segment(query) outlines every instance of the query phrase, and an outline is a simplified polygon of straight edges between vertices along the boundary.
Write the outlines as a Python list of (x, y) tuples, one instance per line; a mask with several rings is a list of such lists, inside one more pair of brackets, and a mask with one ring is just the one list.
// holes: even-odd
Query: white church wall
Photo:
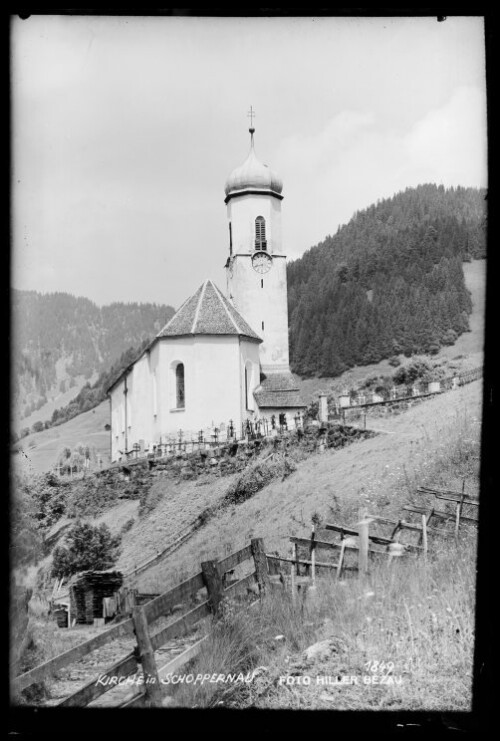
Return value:
[[(253, 392), (260, 383), (260, 365), (259, 344), (242, 338), (240, 342), (240, 349), (241, 387), (242, 389), (240, 410), (241, 420), (244, 420), (248, 417), (254, 416), (247, 411), (254, 412), (257, 407), (253, 396)], [(248, 393), (245, 395), (245, 368), (247, 368), (247, 375)]]
[[(165, 339), (159, 343), (160, 351), (158, 390), (160, 405), (163, 411), (160, 424), (162, 436), (176, 435), (181, 428), (186, 435), (196, 437), (199, 430), (222, 422), (227, 424), (231, 418), (236, 423), (238, 417), (241, 413), (241, 401), (239, 344), (237, 336), (199, 336), (193, 337)], [(175, 377), (173, 366), (178, 362), (184, 363), (185, 405), (184, 409), (175, 409)]]
[(152, 397), (152, 382), (149, 359), (146, 352), (134, 365), (128, 381), (129, 386), (128, 397), (132, 414), (128, 421), (128, 440), (129, 450), (135, 444), (143, 440), (146, 447), (149, 447), (152, 442), (153, 432)]
[[(132, 450), (134, 445), (143, 439), (146, 449), (169, 437), (177, 437), (179, 430), (183, 431), (184, 439), (197, 439), (198, 432), (213, 426), (227, 425), (231, 419), (238, 430), (247, 413), (244, 407), (244, 368), (246, 362), (250, 362), (252, 369), (252, 391), (258, 383), (259, 373), (258, 343), (247, 341), (239, 342), (238, 336), (197, 336), (162, 340), (136, 362), (126, 377), (127, 394), (125, 395), (125, 379), (121, 380), (111, 392), (112, 460), (118, 460), (125, 450)], [(176, 409), (175, 378), (175, 367), (180, 361), (184, 366), (185, 406), (181, 409)], [(155, 375), (156, 379), (156, 416), (154, 412), (154, 393)]]
[(110, 393), (111, 405), (111, 460), (114, 461), (118, 459), (120, 450), (125, 450), (125, 407), (124, 382), (123, 380), (114, 387)]
[(228, 219), (231, 222), (233, 253), (247, 253), (254, 250), (255, 234), (255, 219), (259, 216), (265, 217), (266, 229), (267, 251), (272, 252), (281, 252), (281, 200), (267, 195), (244, 195), (229, 199), (227, 206)]
[(159, 380), (160, 372), (159, 368), (160, 356), (160, 343), (155, 343), (148, 354), (149, 371), (150, 377), (151, 393), (150, 408), (149, 412), (151, 416), (152, 423), (151, 428), (151, 439), (152, 443), (158, 442), (161, 431), (161, 422), (163, 410), (160, 402), (159, 387)]

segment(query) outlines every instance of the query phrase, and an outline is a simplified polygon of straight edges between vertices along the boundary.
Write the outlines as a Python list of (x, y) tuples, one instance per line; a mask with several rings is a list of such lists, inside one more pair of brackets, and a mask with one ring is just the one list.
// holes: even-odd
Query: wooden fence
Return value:
[(376, 394), (372, 394), (372, 400), (367, 400), (368, 393), (363, 394), (358, 391), (352, 390), (334, 400), (335, 413), (345, 419), (345, 410), (374, 407), (382, 405), (389, 405), (434, 396), (440, 393), (457, 388), (477, 380), (483, 376), (483, 365), (461, 373), (425, 384), (419, 384), (396, 386), (391, 389), (390, 394), (387, 398), (380, 397)]
[[(357, 529), (331, 523), (326, 524), (323, 529), (335, 533), (338, 537), (337, 541), (319, 539), (314, 525), (309, 538), (290, 536), (291, 552), (289, 557), (267, 554), (270, 570), (275, 571), (282, 562), (291, 565), (289, 574), (272, 574), (269, 578), (272, 583), (287, 585), (291, 588), (292, 600), (296, 599), (297, 589), (316, 586), (316, 569), (324, 569), (335, 572), (335, 578), (339, 579), (345, 570), (355, 571), (361, 576), (367, 575), (370, 559), (387, 559), (388, 566), (396, 558), (407, 556), (427, 556), (430, 536), (458, 537), (461, 523), (477, 524), (479, 518), (463, 515), (463, 507), (468, 506), (476, 509), (479, 505), (478, 499), (465, 495), (463, 486), (461, 492), (424, 487), (419, 487), (418, 493), (434, 495), (437, 500), (445, 500), (455, 504), (455, 512), (448, 512), (431, 507), (407, 505), (402, 508), (409, 513), (420, 515), (420, 522), (410, 522), (403, 519), (395, 520), (383, 517), (370, 515), (365, 511), (361, 511)], [(317, 560), (316, 553), (318, 549), (324, 552), (338, 551), (338, 559), (333, 562)], [(432, 519), (454, 520), (454, 531), (429, 525)], [(401, 535), (405, 530), (418, 536), (416, 543), (400, 543)], [(372, 525), (388, 527), (390, 532), (386, 535), (370, 532)], [(356, 553), (357, 557), (355, 565), (346, 566), (346, 553), (350, 551)]]
[[(134, 687), (121, 702), (120, 706), (130, 705), (159, 706), (162, 700), (160, 677), (173, 671), (194, 658), (200, 652), (207, 635), (159, 670), (154, 659), (154, 652), (166, 644), (170, 639), (187, 634), (204, 618), (219, 615), (223, 599), (262, 593), (268, 582), (267, 562), (262, 539), (253, 539), (249, 545), (219, 561), (208, 561), (201, 564), (201, 571), (172, 589), (150, 601), (143, 606), (136, 605), (131, 607), (131, 616), (93, 638), (70, 649), (22, 674), (13, 680), (13, 690), (18, 693), (33, 684), (52, 676), (62, 669), (75, 663), (93, 651), (121, 637), (135, 636), (136, 648), (121, 658), (100, 675), (116, 677), (114, 684), (104, 684), (95, 677), (78, 690), (58, 703), (58, 706), (86, 706), (95, 701), (120, 681), (142, 670), (147, 681), (139, 687)], [(201, 591), (205, 591), (201, 603), (190, 609), (167, 626), (153, 633), (150, 628), (158, 619), (171, 613), (172, 609), (180, 603), (192, 602)], [(253, 558), (254, 569), (247, 575), (227, 585), (226, 575), (239, 565)]]

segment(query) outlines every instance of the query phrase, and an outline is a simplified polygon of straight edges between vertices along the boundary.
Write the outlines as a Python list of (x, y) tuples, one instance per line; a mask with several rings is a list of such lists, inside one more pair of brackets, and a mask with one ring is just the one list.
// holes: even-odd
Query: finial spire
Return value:
[(256, 115), (255, 111), (254, 111), (252, 106), (251, 105), (250, 110), (247, 114), (247, 118), (248, 116), (251, 120), (251, 128), (250, 130), (252, 134), (254, 130), (255, 130), (253, 126), (253, 117), (257, 116)]
[(251, 148), (253, 149), (254, 145), (254, 141), (253, 137), (255, 130), (254, 126), (253, 125), (253, 119), (256, 115), (255, 111), (254, 111), (252, 106), (251, 105), (249, 112), (247, 113), (247, 117), (249, 117), (251, 121), (251, 125), (249, 129), (249, 131), (251, 135)]

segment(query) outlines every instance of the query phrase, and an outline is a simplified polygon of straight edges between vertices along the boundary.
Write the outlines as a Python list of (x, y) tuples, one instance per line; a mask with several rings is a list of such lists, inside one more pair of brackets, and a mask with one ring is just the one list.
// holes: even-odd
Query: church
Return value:
[(127, 367), (108, 390), (111, 418), (111, 460), (116, 461), (133, 448), (150, 449), (155, 445), (179, 438), (179, 432), (183, 440), (210, 440), (216, 427), (221, 440), (231, 434), (241, 437), (246, 429), (262, 426), (266, 432), (283, 424), (290, 429), (305, 406), (301, 401), (298, 385), (289, 368), (286, 256), (283, 252), (281, 223), (282, 181), (270, 168), (257, 159), (254, 146), (254, 126), (250, 130), (250, 151), (246, 160), (230, 174), (225, 185), (225, 203), (227, 207), (229, 253), (225, 265), (227, 285), (226, 295), (211, 280), (207, 280), (188, 298), (137, 359)]

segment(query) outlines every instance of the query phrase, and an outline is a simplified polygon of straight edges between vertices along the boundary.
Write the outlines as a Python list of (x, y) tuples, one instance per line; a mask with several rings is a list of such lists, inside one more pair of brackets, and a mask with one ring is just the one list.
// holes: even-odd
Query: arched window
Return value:
[(185, 406), (185, 393), (184, 370), (184, 363), (178, 363), (175, 370), (176, 392), (176, 409), (183, 409)]
[(262, 250), (267, 251), (266, 231), (265, 224), (265, 220), (263, 216), (258, 216), (255, 221), (255, 250)]

